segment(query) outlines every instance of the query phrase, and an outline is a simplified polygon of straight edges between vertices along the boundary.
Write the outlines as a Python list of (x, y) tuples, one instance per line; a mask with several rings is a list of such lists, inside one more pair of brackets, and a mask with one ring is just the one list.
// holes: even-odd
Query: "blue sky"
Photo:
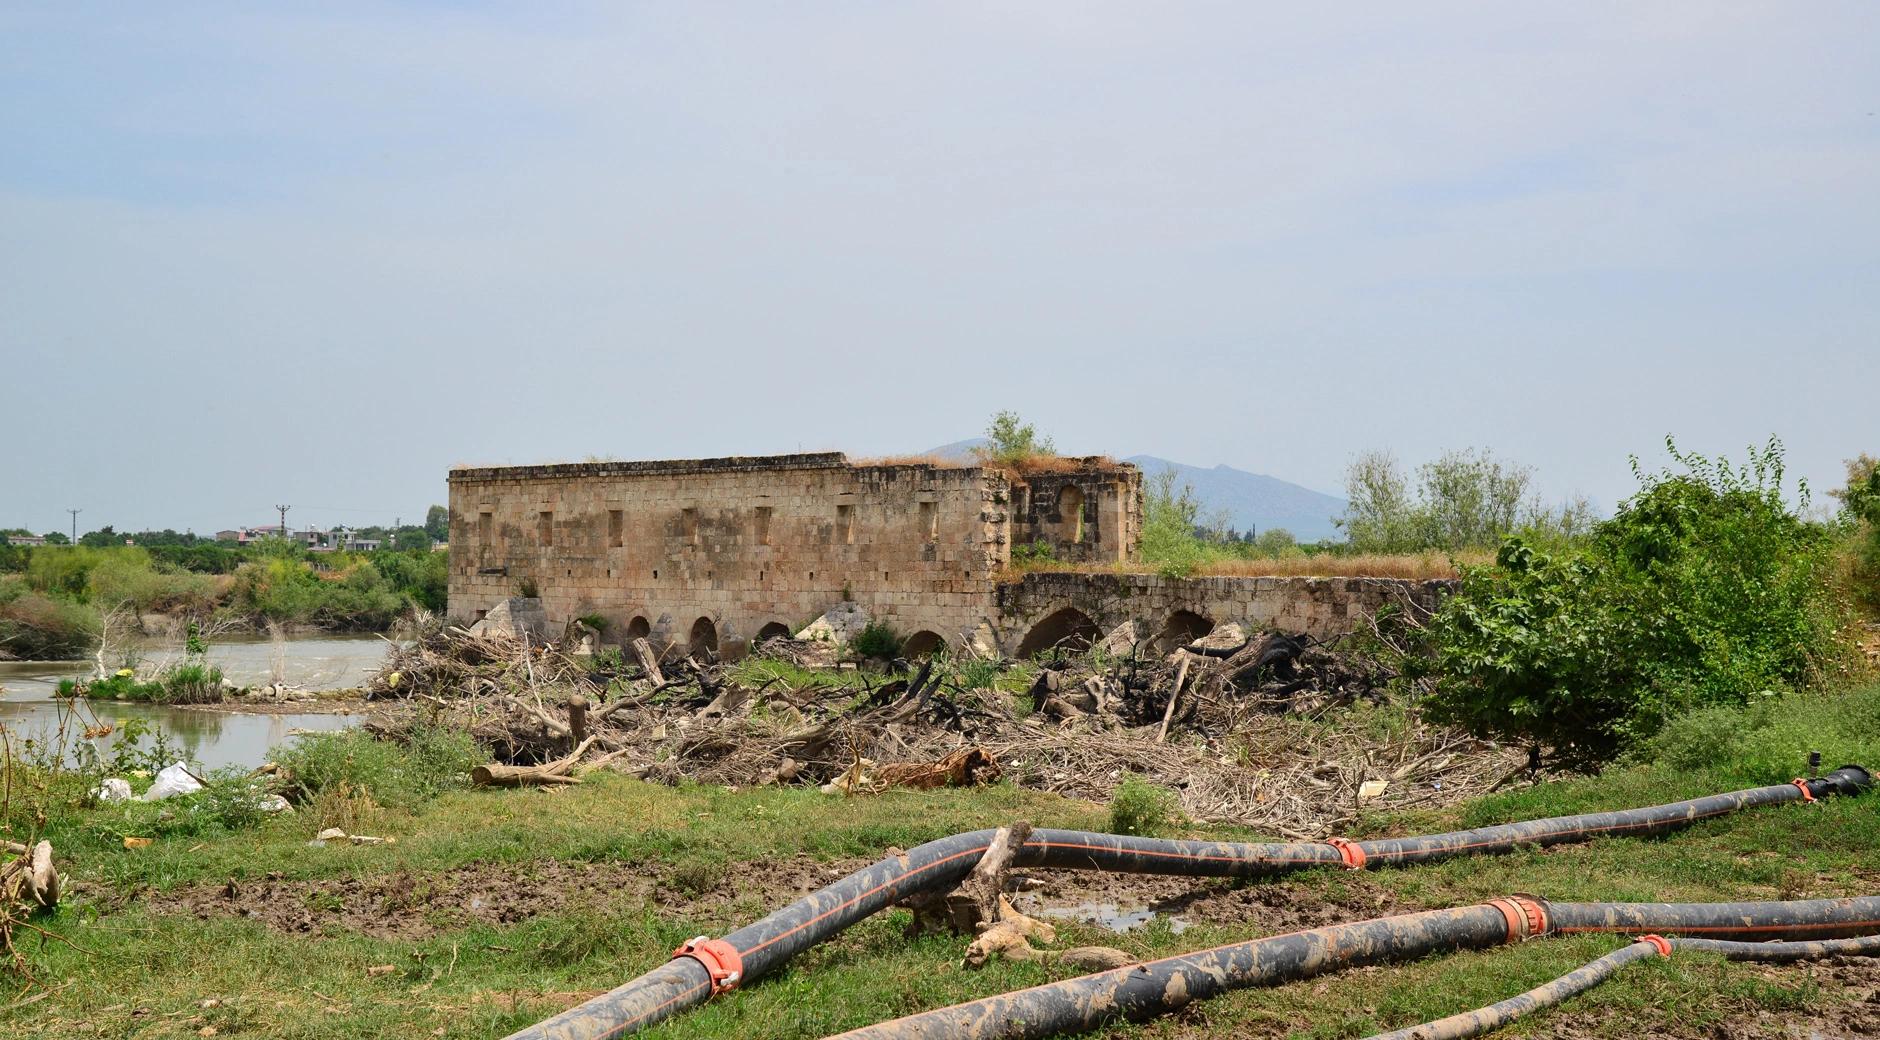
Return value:
[(1880, 451), (1880, 115), (1880, 6), (1676, 3), (1643, 5), (1355, 4), (1317, 13), (1297, 4), (0, 5), (0, 525), (62, 530), (71, 505), (87, 526), (212, 528), (268, 520), (273, 502), (294, 502), (294, 522), (381, 522), (442, 500), (449, 465), (587, 457), (677, 457), (832, 448), (883, 455), (972, 436), (995, 409), (1018, 408), (1067, 448), (1230, 464), (1334, 492), (1353, 453), (1385, 446), (1412, 464), (1451, 447), (1482, 446), (1535, 467), (1544, 492), (1614, 502), (1629, 490), (1628, 453), (1654, 458), (1665, 433), (1703, 452), (1734, 452), (1779, 433), (1796, 472), (1827, 485), (1852, 453)]

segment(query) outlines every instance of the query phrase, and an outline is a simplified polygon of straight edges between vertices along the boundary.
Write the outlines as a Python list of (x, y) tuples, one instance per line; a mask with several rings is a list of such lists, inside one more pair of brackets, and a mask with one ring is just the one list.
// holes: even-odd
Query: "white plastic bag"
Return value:
[(191, 794), (203, 789), (203, 785), (190, 774), (183, 762), (177, 762), (161, 770), (152, 785), (142, 798), (146, 801), (155, 801), (177, 796)]
[(133, 798), (132, 790), (128, 781), (121, 778), (106, 778), (95, 795), (100, 802), (108, 802), (127, 801)]

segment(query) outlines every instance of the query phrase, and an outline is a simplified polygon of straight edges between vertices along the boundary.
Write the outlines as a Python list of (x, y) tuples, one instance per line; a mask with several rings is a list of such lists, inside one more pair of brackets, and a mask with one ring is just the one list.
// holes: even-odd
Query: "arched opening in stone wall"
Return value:
[(761, 644), (768, 640), (780, 638), (789, 639), (792, 634), (790, 627), (781, 621), (773, 621), (760, 628), (753, 645)]
[(624, 643), (631, 644), (635, 639), (647, 638), (651, 631), (651, 624), (645, 616), (634, 616), (626, 627), (624, 633)]
[(1064, 540), (1073, 544), (1081, 544), (1085, 539), (1084, 509), (1085, 497), (1080, 489), (1073, 486), (1066, 486), (1059, 492), (1058, 505)]
[(911, 660), (930, 656), (946, 645), (944, 638), (930, 630), (922, 630), (908, 637), (903, 643), (902, 656)]
[(1157, 654), (1167, 654), (1210, 633), (1215, 626), (1213, 621), (1192, 611), (1178, 610), (1169, 616), (1152, 645)]
[(707, 652), (715, 653), (718, 649), (719, 643), (717, 629), (711, 618), (702, 615), (694, 623), (691, 629), (688, 646), (691, 653), (695, 655), (701, 655)]
[(1101, 630), (1087, 615), (1073, 607), (1064, 607), (1046, 617), (1031, 628), (1020, 643), (1015, 655), (1022, 660), (1055, 648), (1071, 652), (1083, 652), (1101, 638)]

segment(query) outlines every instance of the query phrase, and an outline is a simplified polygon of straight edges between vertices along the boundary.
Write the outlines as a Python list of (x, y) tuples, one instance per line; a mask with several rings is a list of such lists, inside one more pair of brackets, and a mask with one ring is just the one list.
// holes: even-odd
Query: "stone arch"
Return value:
[(707, 652), (716, 653), (719, 647), (719, 638), (716, 623), (708, 616), (700, 616), (693, 624), (691, 628), (688, 643), (689, 652), (695, 655), (700, 655)]
[(1210, 633), (1215, 627), (1215, 621), (1193, 611), (1182, 609), (1172, 613), (1163, 625), (1152, 646), (1157, 654), (1167, 654)]
[(907, 637), (902, 646), (902, 657), (912, 659), (930, 656), (946, 646), (946, 640), (933, 630), (921, 630)]
[(781, 621), (773, 621), (759, 628), (753, 645), (760, 644), (768, 640), (776, 638), (788, 639), (792, 637), (792, 630), (787, 624)]
[(625, 628), (623, 640), (627, 645), (638, 639), (650, 637), (651, 629), (651, 622), (643, 615), (635, 615)]
[(1068, 606), (1059, 609), (1033, 625), (1020, 643), (1015, 656), (1021, 659), (1032, 657), (1050, 649), (1059, 648), (1072, 652), (1080, 652), (1087, 649), (1101, 637), (1101, 631), (1094, 621), (1081, 610)]
[(1064, 540), (1072, 544), (1081, 544), (1086, 538), (1084, 518), (1085, 496), (1079, 488), (1066, 484), (1059, 493), (1058, 508)]

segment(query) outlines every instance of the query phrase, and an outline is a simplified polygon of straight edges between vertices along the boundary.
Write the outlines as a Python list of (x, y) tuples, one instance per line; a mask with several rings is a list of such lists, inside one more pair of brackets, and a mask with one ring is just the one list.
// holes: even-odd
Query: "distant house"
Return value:
[(47, 544), (46, 537), (34, 535), (14, 535), (0, 536), (0, 543), (25, 547), (43, 546)]
[(329, 530), (312, 527), (284, 532), (278, 524), (258, 527), (248, 527), (219, 531), (216, 535), (217, 541), (232, 541), (243, 547), (264, 538), (285, 537), (299, 543), (312, 552), (373, 552), (381, 548), (383, 540), (360, 537), (357, 530), (342, 525)]
[(287, 536), (283, 527), (276, 524), (217, 531), (216, 537), (218, 541), (233, 541), (240, 545), (245, 546), (262, 539)]

